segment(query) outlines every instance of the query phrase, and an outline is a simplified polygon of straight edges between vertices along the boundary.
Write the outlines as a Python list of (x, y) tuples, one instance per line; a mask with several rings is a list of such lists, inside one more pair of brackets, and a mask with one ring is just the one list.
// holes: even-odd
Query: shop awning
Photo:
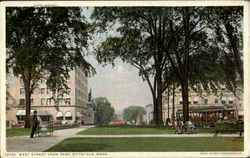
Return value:
[(38, 111), (37, 115), (40, 116), (50, 116), (50, 114), (46, 111)]
[(65, 117), (72, 117), (72, 115), (70, 111), (68, 111), (67, 113), (66, 111)]
[(58, 112), (56, 116), (57, 117), (63, 117), (63, 113), (62, 112)]
[[(25, 116), (26, 114), (26, 110), (18, 110), (16, 114), (16, 116)], [(30, 114), (33, 115), (34, 109), (33, 111), (32, 109)]]
[(83, 116), (80, 112), (76, 112), (76, 117), (83, 117)]

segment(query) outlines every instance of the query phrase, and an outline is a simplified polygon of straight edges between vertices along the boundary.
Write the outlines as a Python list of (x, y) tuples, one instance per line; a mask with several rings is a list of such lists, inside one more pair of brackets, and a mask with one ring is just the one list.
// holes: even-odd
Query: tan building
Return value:
[[(220, 106), (224, 106), (231, 107), (235, 108), (236, 114), (239, 115), (243, 115), (244, 105), (243, 107), (242, 97), (242, 93), (237, 94), (238, 96), (237, 98), (233, 93), (229, 91), (224, 87), (222, 87), (222, 89), (217, 92), (217, 95), (213, 94), (208, 95), (206, 94), (198, 95), (195, 91), (190, 89), (189, 92), (189, 109), (194, 107), (199, 108), (199, 107)], [(169, 115), (170, 120), (173, 120), (173, 117), (176, 117), (176, 112), (183, 109), (181, 88), (177, 88), (175, 91), (174, 104), (174, 108), (173, 105), (173, 96), (171, 91), (169, 99), (169, 104), (168, 106), (167, 91), (164, 92), (163, 107), (163, 122), (166, 123), (166, 120)], [(174, 110), (174, 114), (173, 116), (173, 112)]]
[[(52, 98), (52, 91), (46, 85), (46, 80), (42, 77), (39, 84), (39, 88), (37, 88), (31, 96), (31, 111), (36, 110), (41, 117), (46, 120), (51, 116), (52, 120), (64, 123), (74, 123), (75, 120), (81, 122), (87, 114), (88, 88), (88, 82), (87, 78), (84, 74), (83, 70), (77, 67), (70, 72), (70, 78), (67, 78), (67, 84), (69, 88), (67, 90), (67, 94), (64, 95), (63, 98), (57, 98), (58, 104), (55, 103)], [(10, 107), (6, 111), (6, 117), (7, 124), (18, 123), (24, 123), (25, 109), (25, 92), (23, 83), (20, 77), (8, 77), (13, 80), (11, 82), (9, 78), (7, 86), (7, 91), (9, 95), (7, 98), (7, 107)]]

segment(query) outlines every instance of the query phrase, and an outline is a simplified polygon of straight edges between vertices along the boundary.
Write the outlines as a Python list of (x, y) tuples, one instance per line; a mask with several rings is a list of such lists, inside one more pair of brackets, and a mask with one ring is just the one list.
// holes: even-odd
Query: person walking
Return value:
[(33, 117), (32, 120), (32, 131), (30, 137), (31, 138), (33, 138), (34, 134), (36, 129), (39, 124), (39, 122), (37, 118), (37, 111), (34, 111)]

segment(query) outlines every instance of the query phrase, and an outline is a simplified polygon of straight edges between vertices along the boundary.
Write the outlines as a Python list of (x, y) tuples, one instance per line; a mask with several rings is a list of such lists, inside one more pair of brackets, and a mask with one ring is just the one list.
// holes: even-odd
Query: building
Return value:
[[(231, 92), (224, 87), (226, 86), (222, 86), (222, 87), (219, 91), (218, 89), (217, 95), (213, 94), (208, 94), (204, 93), (200, 95), (195, 92), (194, 90), (190, 89), (189, 90), (189, 109), (194, 109), (208, 107), (227, 107), (234, 108), (236, 112), (236, 117), (239, 115), (243, 115), (244, 105), (243, 107), (242, 100), (242, 94), (240, 90), (236, 96)], [(175, 92), (175, 96), (174, 99), (172, 93), (170, 93), (169, 99), (169, 103), (167, 98), (168, 94), (168, 91), (164, 92), (163, 107), (163, 120), (165, 124), (168, 117), (169, 115), (169, 119), (172, 120), (176, 117), (176, 112), (178, 111), (182, 111), (183, 106), (182, 101), (182, 93), (181, 88), (176, 88)], [(173, 98), (174, 100), (174, 106), (173, 103)]]
[[(35, 89), (34, 93), (31, 96), (31, 116), (33, 110), (38, 111), (38, 117), (40, 113), (41, 114), (46, 115), (56, 122), (61, 123), (73, 123), (76, 121), (80, 123), (84, 118), (87, 114), (88, 90), (88, 81), (83, 71), (80, 67), (77, 67), (73, 70), (69, 72), (70, 76), (67, 80), (67, 84), (69, 88), (67, 89), (67, 93), (61, 98), (56, 98), (57, 104), (52, 98), (52, 91), (46, 85), (46, 81), (43, 77), (39, 82), (39, 88)], [(6, 120), (9, 125), (14, 123), (18, 124), (24, 124), (25, 112), (25, 92), (23, 82), (19, 75), (18, 77), (13, 76), (8, 78), (7, 87), (7, 91), (9, 95), (7, 101), (7, 107), (10, 107), (6, 111)]]
[(148, 104), (145, 108), (146, 110), (145, 122), (146, 121), (145, 123), (148, 125), (151, 125), (153, 122), (153, 117), (154, 109), (152, 104)]

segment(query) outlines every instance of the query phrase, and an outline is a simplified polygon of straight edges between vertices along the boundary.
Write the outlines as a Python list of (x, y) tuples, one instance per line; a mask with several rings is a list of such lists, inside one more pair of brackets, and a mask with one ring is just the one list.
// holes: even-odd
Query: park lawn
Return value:
[(173, 138), (148, 137), (136, 138), (131, 137), (129, 138), (70, 138), (66, 139), (45, 151), (48, 152), (91, 152), (95, 151), (102, 152), (129, 152), (127, 151), (134, 152), (188, 152), (195, 151), (199, 152), (204, 151), (243, 151), (243, 137), (197, 137), (193, 138), (189, 137), (171, 137)]
[[(31, 131), (31, 128), (14, 128), (10, 129), (6, 129), (6, 135), (7, 137), (20, 136), (30, 135)], [(54, 126), (53, 129), (56, 130), (60, 130), (65, 129), (79, 127), (77, 126)]]
[[(105, 126), (103, 127), (96, 127), (90, 128), (86, 130), (80, 132), (77, 134), (84, 135), (121, 135), (138, 134), (174, 134), (174, 130), (172, 127), (164, 126), (156, 127), (158, 126)], [(199, 133), (212, 133), (214, 132), (214, 128), (197, 128), (196, 132), (197, 131)]]

